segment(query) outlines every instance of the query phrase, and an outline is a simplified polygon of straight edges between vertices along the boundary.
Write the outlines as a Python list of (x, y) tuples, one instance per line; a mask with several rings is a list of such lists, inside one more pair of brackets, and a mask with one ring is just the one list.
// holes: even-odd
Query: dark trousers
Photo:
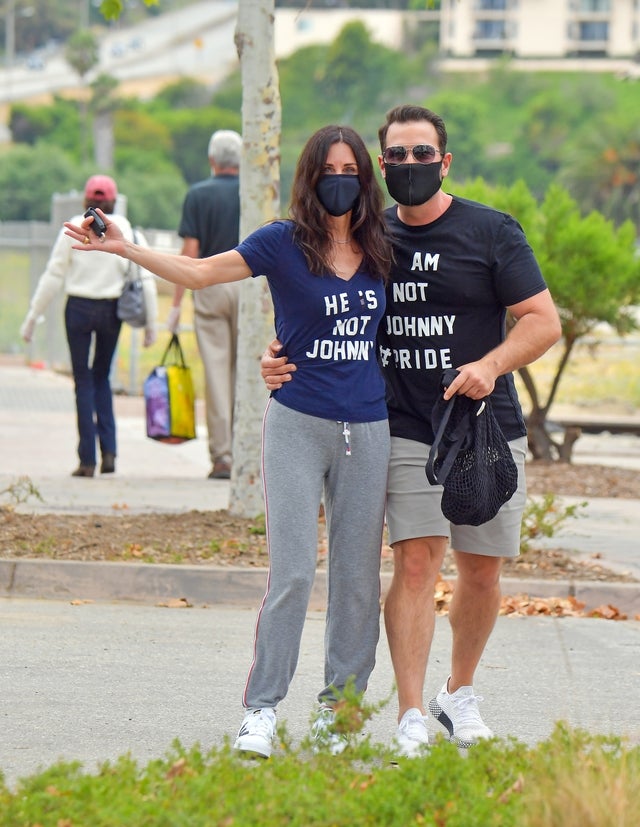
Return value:
[(65, 308), (65, 321), (67, 338), (69, 346), (75, 387), (78, 432), (79, 436), (78, 453), (81, 465), (96, 465), (96, 435), (99, 442), (101, 453), (116, 454), (116, 430), (110, 381), (110, 370), (120, 331), (121, 323), (117, 316), (116, 309), (117, 299), (98, 300), (69, 296)]

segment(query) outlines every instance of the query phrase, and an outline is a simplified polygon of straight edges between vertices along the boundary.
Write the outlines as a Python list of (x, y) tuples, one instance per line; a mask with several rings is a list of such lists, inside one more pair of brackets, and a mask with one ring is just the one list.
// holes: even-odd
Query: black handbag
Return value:
[[(125, 279), (125, 284), (117, 303), (117, 315), (120, 320), (135, 328), (140, 328), (146, 325), (147, 317), (143, 286), (139, 266), (129, 261)], [(136, 243), (136, 234), (134, 230), (133, 239)]]
[[(443, 485), (441, 508), (445, 517), (454, 525), (479, 525), (491, 520), (516, 491), (518, 486), (518, 471), (507, 441), (493, 413), (490, 396), (478, 401), (462, 395), (456, 395), (446, 402), (441, 395), (434, 405), (432, 413), (432, 427), (434, 431), (434, 441), (431, 447), (425, 469), (429, 483)], [(451, 368), (443, 373), (441, 384), (444, 391), (459, 373)]]

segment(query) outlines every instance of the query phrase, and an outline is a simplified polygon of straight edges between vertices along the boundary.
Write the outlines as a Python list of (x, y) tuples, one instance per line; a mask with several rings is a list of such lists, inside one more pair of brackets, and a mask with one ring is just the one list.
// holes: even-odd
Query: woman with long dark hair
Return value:
[(296, 667), (302, 632), (316, 568), (318, 511), (324, 496), (328, 535), (328, 592), (324, 686), (318, 696), (320, 708), (313, 730), (315, 737), (337, 753), (346, 743), (333, 729), (334, 704), (349, 680), (363, 693), (374, 665), (379, 632), (379, 573), (388, 459), (390, 443), (383, 381), (376, 361), (375, 334), (385, 308), (385, 281), (391, 264), (391, 248), (382, 219), (383, 194), (375, 179), (372, 162), (361, 137), (350, 127), (328, 126), (313, 134), (305, 146), (297, 164), (289, 220), (274, 221), (258, 229), (231, 251), (200, 260), (145, 250), (125, 239), (109, 217), (103, 242), (91, 232), (91, 221), (65, 225), (77, 249), (99, 249), (126, 257), (165, 279), (193, 289), (261, 274), (267, 277), (273, 299), (276, 332), (289, 359), (297, 365), (296, 382), (287, 383), (269, 398), (263, 422), (262, 469), (270, 565), (267, 589), (257, 619), (254, 654), (243, 697), (246, 713), (235, 743), (236, 749), (270, 757), (278, 703), (285, 697)]

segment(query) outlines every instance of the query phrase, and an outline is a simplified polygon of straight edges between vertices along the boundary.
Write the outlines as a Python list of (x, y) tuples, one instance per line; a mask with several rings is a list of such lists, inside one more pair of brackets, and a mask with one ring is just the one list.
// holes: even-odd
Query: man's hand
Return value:
[(485, 397), (493, 392), (497, 378), (531, 363), (537, 359), (562, 337), (562, 329), (559, 315), (548, 289), (546, 289), (528, 299), (507, 308), (515, 320), (515, 324), (511, 326), (504, 341), (490, 351), (480, 360), (456, 367), (460, 373), (446, 391), (443, 398), (448, 399), (455, 394), (461, 394), (477, 400)]
[(491, 394), (495, 388), (496, 372), (486, 356), (485, 359), (463, 365), (456, 368), (460, 373), (451, 383), (444, 392), (443, 397), (446, 401), (456, 394), (467, 396), (475, 400), (482, 399)]
[(166, 324), (169, 331), (174, 334), (178, 332), (180, 324), (180, 315), (181, 309), (180, 305), (176, 306), (172, 306), (169, 311)]
[(276, 355), (282, 348), (282, 344), (275, 338), (267, 347), (261, 359), (261, 374), (269, 391), (277, 390), (282, 387), (283, 383), (290, 381), (292, 378), (291, 373), (297, 369), (295, 365), (288, 362), (288, 357), (284, 356), (280, 357)]

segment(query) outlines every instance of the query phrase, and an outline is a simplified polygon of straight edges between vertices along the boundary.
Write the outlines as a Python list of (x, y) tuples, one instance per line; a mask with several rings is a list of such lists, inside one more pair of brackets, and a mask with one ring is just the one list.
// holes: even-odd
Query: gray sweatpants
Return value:
[(380, 624), (380, 560), (390, 442), (388, 420), (349, 424), (351, 452), (348, 456), (343, 423), (302, 414), (271, 400), (268, 404), (263, 423), (263, 455), (262, 468), (270, 565), (266, 592), (257, 618), (253, 659), (243, 697), (245, 708), (274, 707), (285, 697), (297, 665), (300, 643), (317, 561), (319, 507), (324, 493), (328, 539), (328, 588), (325, 639), (325, 685), (317, 699), (329, 703), (353, 676), (357, 691), (364, 691), (374, 664)]

